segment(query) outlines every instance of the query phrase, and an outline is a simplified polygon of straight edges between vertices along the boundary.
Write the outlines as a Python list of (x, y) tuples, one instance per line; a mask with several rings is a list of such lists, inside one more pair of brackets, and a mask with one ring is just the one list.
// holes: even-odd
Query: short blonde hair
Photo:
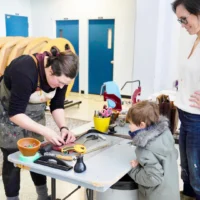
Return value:
[(158, 122), (159, 120), (159, 108), (157, 104), (153, 102), (148, 101), (144, 100), (146, 101), (142, 101), (135, 104), (130, 108), (127, 114), (127, 121), (131, 122), (138, 126), (142, 123), (140, 122), (145, 122), (146, 126), (149, 126), (154, 124)]

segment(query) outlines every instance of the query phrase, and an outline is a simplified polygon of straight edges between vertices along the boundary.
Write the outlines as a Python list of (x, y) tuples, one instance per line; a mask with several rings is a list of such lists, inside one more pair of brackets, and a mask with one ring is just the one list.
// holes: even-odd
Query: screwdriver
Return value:
[(64, 156), (59, 154), (55, 154), (47, 152), (45, 152), (44, 155), (52, 156), (62, 160), (68, 161), (72, 161), (77, 159), (71, 156)]

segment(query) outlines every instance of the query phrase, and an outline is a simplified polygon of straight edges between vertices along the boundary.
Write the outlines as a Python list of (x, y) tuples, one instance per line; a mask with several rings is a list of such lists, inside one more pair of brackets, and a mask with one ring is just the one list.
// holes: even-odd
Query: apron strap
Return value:
[[(32, 57), (35, 63), (37, 68), (38, 68), (38, 62), (35, 56), (33, 55), (28, 55)], [(37, 87), (40, 88), (40, 79), (39, 72), (38, 73), (38, 80)], [(41, 90), (42, 89), (40, 89), (40, 90)]]

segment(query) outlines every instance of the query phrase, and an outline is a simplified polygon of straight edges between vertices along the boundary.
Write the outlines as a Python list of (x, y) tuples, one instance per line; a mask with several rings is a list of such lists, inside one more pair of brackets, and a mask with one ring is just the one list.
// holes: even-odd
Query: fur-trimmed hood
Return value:
[(165, 155), (174, 148), (174, 140), (172, 136), (171, 132), (169, 129), (169, 122), (167, 118), (163, 116), (160, 116), (159, 122), (153, 126), (148, 129), (144, 129), (138, 132), (133, 138), (132, 144), (138, 147), (140, 147), (151, 150), (152, 151), (155, 153), (162, 154), (160, 155)]
[(136, 158), (140, 165), (132, 169), (129, 174), (135, 181), (138, 185), (138, 194), (140, 200), (154, 200), (158, 199), (165, 200), (180, 200), (177, 162), (178, 154), (174, 144), (174, 140), (168, 126), (168, 121), (166, 117), (161, 116), (159, 122), (155, 125), (139, 131), (136, 134), (133, 138), (133, 144), (137, 146), (135, 150)]

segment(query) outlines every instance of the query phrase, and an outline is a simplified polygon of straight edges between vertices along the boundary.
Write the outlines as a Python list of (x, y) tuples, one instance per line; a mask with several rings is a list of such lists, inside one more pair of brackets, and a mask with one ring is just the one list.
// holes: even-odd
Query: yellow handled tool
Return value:
[(57, 158), (63, 160), (70, 161), (77, 160), (75, 159), (71, 156), (66, 156), (60, 155), (56, 155)]
[(47, 152), (43, 154), (45, 155), (43, 156), (47, 155), (45, 156), (50, 156), (55, 157), (59, 159), (67, 161), (72, 161), (77, 159), (71, 156), (66, 156), (58, 154), (54, 154), (50, 152)]
[(61, 150), (62, 153), (65, 153), (69, 151), (75, 151), (75, 152), (83, 154), (87, 152), (85, 151), (87, 151), (85, 146), (80, 144), (75, 144), (77, 145), (67, 147), (63, 147)]

